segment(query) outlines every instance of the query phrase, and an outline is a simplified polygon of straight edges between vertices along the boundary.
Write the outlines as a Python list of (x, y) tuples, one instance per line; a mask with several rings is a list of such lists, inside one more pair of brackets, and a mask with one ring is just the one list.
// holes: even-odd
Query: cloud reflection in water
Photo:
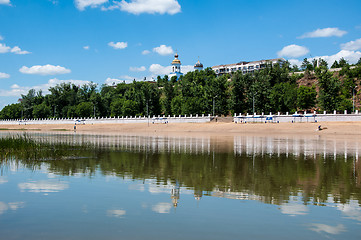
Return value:
[(39, 181), (34, 181), (22, 183), (19, 183), (18, 186), (22, 192), (29, 191), (27, 192), (44, 193), (52, 193), (61, 191), (69, 188), (69, 184), (65, 182), (61, 182), (48, 180), (43, 180)]
[(346, 229), (344, 225), (343, 224), (339, 224), (336, 226), (332, 226), (324, 224), (320, 224), (314, 223), (315, 224), (311, 224), (310, 230), (320, 233), (324, 232), (330, 234), (336, 235), (341, 233), (342, 232), (346, 232)]
[(303, 205), (304, 204), (292, 203), (286, 203), (288, 204), (281, 205), (280, 209), (283, 214), (285, 214), (293, 216), (300, 215), (304, 215), (308, 214), (308, 210), (307, 206)]
[(172, 205), (169, 203), (163, 202), (161, 202), (157, 204), (153, 206), (152, 205), (152, 210), (157, 213), (170, 213), (170, 212)]
[(122, 218), (126, 215), (126, 211), (121, 209), (115, 209), (113, 210), (109, 210), (107, 211), (107, 215), (111, 217)]
[(0, 202), (0, 215), (5, 213), (6, 211), (10, 209), (11, 210), (15, 211), (20, 208), (22, 208), (26, 205), (25, 204), (24, 202), (9, 202), (8, 204), (4, 202)]

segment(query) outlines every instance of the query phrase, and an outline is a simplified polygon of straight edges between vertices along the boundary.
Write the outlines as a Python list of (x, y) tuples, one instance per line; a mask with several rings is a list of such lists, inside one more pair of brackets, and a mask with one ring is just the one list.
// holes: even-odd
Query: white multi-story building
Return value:
[(250, 62), (238, 62), (240, 63), (222, 65), (214, 66), (212, 68), (218, 77), (224, 74), (231, 74), (235, 72), (240, 71), (244, 74), (248, 73), (252, 73), (255, 71), (265, 68), (267, 64), (272, 64), (272, 65), (280, 62), (282, 64), (286, 60), (282, 58), (275, 58), (277, 59), (262, 60)]

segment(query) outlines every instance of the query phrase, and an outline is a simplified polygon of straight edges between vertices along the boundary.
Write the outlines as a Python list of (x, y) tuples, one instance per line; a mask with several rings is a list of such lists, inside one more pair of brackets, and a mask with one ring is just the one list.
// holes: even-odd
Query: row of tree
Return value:
[(293, 112), (299, 110), (324, 110), (328, 111), (339, 110), (353, 110), (353, 95), (357, 95), (361, 77), (361, 63), (352, 68), (347, 63), (339, 73), (333, 73), (329, 71), (325, 62), (307, 67), (308, 62), (304, 61), (305, 74), (293, 74), (294, 70), (288, 62), (270, 65), (263, 69), (250, 74), (243, 74), (239, 71), (231, 75), (216, 76), (211, 67), (201, 71), (189, 72), (178, 80), (174, 76), (171, 80), (166, 76), (157, 78), (157, 82), (134, 82), (129, 84), (121, 83), (114, 86), (103, 85), (99, 88), (93, 83), (81, 86), (77, 86), (70, 83), (63, 83), (49, 89), (49, 94), (43, 95), (41, 91), (30, 90), (27, 95), (22, 95), (21, 101), (4, 107), (0, 112), (0, 119), (41, 118), (56, 118), (122, 116), (173, 115), (206, 114), (228, 115), (234, 113), (259, 112)]

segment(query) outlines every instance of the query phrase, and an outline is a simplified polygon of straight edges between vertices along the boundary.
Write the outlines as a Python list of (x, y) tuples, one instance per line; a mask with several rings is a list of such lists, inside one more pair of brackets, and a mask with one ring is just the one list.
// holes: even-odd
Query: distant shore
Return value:
[[(310, 123), (250, 123), (242, 124), (215, 122), (209, 123), (187, 123), (149, 124), (145, 123), (123, 124), (94, 124), (76, 125), (76, 132), (94, 134), (105, 134), (109, 135), (120, 134), (132, 134), (139, 135), (143, 134), (150, 135), (154, 134), (157, 135), (210, 135), (223, 136), (246, 135), (322, 135), (333, 136), (331, 135), (361, 137), (361, 122), (332, 122)], [(2, 132), (11, 131), (20, 131), (64, 133), (74, 132), (74, 124), (51, 124), (25, 125), (5, 125), (0, 128)], [(324, 130), (318, 131), (319, 124)]]

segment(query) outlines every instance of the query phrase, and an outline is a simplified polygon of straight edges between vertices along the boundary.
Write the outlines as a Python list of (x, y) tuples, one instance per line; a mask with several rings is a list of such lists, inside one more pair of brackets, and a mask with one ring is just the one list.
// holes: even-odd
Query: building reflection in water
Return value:
[[(261, 155), (266, 154), (275, 154), (280, 155), (281, 153), (290, 154), (297, 156), (301, 155), (314, 157), (318, 154), (329, 155), (335, 155), (343, 154), (345, 158), (349, 155), (353, 155), (357, 160), (359, 156), (359, 148), (360, 140), (356, 138), (342, 139), (336, 137), (332, 138), (323, 138), (319, 136), (296, 136), (292, 137), (288, 136), (283, 137), (265, 136), (236, 136), (232, 137), (212, 136), (200, 136), (196, 137), (182, 136), (184, 137), (169, 136), (117, 135), (79, 134), (57, 134), (29, 133), (27, 135), (39, 141), (50, 143), (87, 144), (101, 148), (109, 148), (137, 152), (141, 151), (162, 152), (173, 152), (195, 154), (210, 154), (213, 152), (228, 152), (232, 149), (236, 155), (244, 153), (248, 155), (256, 153)], [(0, 137), (8, 136), (10, 134), (2, 132)], [(11, 135), (20, 135), (18, 132)]]
[(280, 138), (274, 137), (246, 136), (236, 136), (234, 139), (234, 150), (235, 154), (239, 154), (246, 153), (247, 155), (257, 153), (262, 154), (277, 154), (278, 156), (282, 153), (291, 154), (297, 156), (303, 155), (304, 156), (311, 156), (316, 157), (316, 154), (323, 154), (324, 158), (327, 155), (333, 155), (335, 159), (337, 154), (343, 154), (345, 158), (351, 154), (358, 160), (359, 154), (359, 140), (355, 141), (355, 139), (323, 139), (318, 136), (312, 137), (284, 137)]

